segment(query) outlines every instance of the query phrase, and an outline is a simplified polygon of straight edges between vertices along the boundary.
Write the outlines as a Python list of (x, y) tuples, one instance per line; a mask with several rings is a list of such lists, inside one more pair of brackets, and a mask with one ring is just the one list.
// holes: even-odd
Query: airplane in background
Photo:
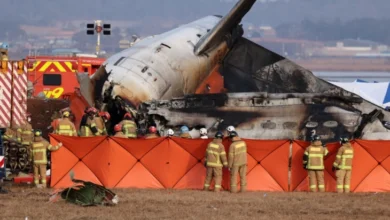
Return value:
[(224, 129), (230, 125), (234, 125), (242, 138), (281, 139), (290, 138), (307, 140), (314, 133), (321, 135), (324, 140), (337, 140), (342, 135), (366, 139), (390, 139), (390, 132), (383, 126), (382, 121), (390, 121), (390, 113), (352, 93), (316, 77), (310, 72), (287, 59), (254, 43), (243, 37), (242, 20), (257, 0), (240, 0), (225, 16), (213, 15), (205, 17), (164, 33), (139, 40), (131, 47), (108, 58), (92, 77), (84, 74), (77, 74), (82, 95), (90, 105), (109, 112), (112, 116), (110, 128), (121, 120), (122, 115), (130, 108), (138, 110), (137, 119), (142, 131), (150, 124), (156, 124), (161, 131), (172, 128), (177, 130), (181, 125), (186, 125), (195, 130), (204, 127), (208, 128), (210, 137), (214, 131)]

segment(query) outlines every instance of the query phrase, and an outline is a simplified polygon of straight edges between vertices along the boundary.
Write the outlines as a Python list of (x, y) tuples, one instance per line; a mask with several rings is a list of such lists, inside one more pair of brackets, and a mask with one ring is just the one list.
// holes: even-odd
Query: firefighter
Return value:
[(245, 142), (246, 141), (241, 140), (236, 131), (232, 131), (229, 136), (232, 142), (232, 143), (229, 148), (228, 165), (231, 177), (230, 182), (230, 187), (231, 187), (230, 191), (233, 193), (237, 192), (237, 174), (239, 174), (240, 178), (241, 193), (246, 191), (246, 183), (247, 161), (247, 146)]
[(229, 136), (231, 135), (229, 134), (233, 131), (235, 131), (235, 130), (234, 126), (228, 126), (226, 129), (228, 137)]
[(77, 136), (77, 132), (74, 123), (69, 119), (70, 115), (70, 112), (68, 111), (64, 111), (62, 114), (62, 120), (60, 120), (57, 127), (55, 131), (55, 135), (56, 134), (67, 136)]
[(115, 125), (114, 128), (115, 133), (114, 137), (124, 138), (128, 138), (127, 137), (122, 131), (122, 126), (119, 124)]
[(222, 178), (222, 167), (227, 167), (228, 164), (227, 161), (226, 153), (224, 147), (222, 143), (223, 135), (221, 131), (217, 132), (213, 141), (208, 144), (205, 154), (206, 177), (204, 184), (204, 190), (209, 190), (210, 184), (213, 177), (214, 177), (215, 185), (214, 190), (215, 192), (219, 192), (221, 188)]
[(170, 137), (174, 136), (174, 131), (172, 129), (168, 129), (167, 134), (168, 137)]
[(200, 131), (200, 138), (203, 139), (208, 139), (207, 133), (207, 129), (205, 128), (201, 128)]
[[(103, 127), (104, 125), (102, 124), (103, 120), (98, 119), (97, 115), (98, 113), (97, 109), (93, 107), (91, 107), (88, 111), (89, 116), (86, 123), (86, 136), (99, 136), (103, 135), (104, 132)], [(90, 129), (91, 133), (91, 134), (89, 133), (88, 128)]]
[(98, 118), (97, 116), (96, 118), (96, 122), (99, 132), (101, 131), (102, 136), (103, 135), (107, 135), (108, 133), (107, 134), (106, 124), (110, 118), (110, 114), (107, 112), (99, 112)]
[(317, 185), (318, 183), (318, 188), (320, 192), (325, 192), (324, 173), (324, 157), (329, 153), (326, 147), (322, 145), (321, 138), (317, 135), (312, 136), (312, 142), (310, 146), (306, 148), (303, 157), (303, 165), (306, 170), (308, 170), (309, 182), (309, 187), (311, 192), (317, 192)]
[(340, 138), (340, 142), (341, 146), (338, 151), (337, 154), (335, 162), (334, 161), (332, 171), (336, 171), (337, 183), (337, 192), (339, 193), (343, 193), (343, 187), (345, 193), (349, 193), (350, 191), (350, 186), (352, 167), (352, 163), (354, 154), (354, 150), (348, 139), (349, 138), (344, 137)]
[(181, 136), (181, 138), (192, 139), (191, 135), (189, 133), (189, 128), (186, 126), (182, 126), (180, 130), (181, 130), (180, 138)]
[[(84, 111), (84, 113), (81, 119), (80, 124), (79, 131), (80, 133), (78, 134), (82, 137), (85, 137), (87, 134), (87, 126), (86, 126), (89, 115), (89, 109), (91, 108), (86, 107)], [(89, 127), (88, 129), (88, 134), (89, 132)]]
[(133, 119), (131, 114), (130, 113), (126, 113), (123, 118), (123, 120), (119, 123), (122, 127), (125, 135), (129, 138), (137, 138), (137, 126)]
[(157, 134), (157, 130), (155, 126), (150, 126), (148, 130), (149, 130), (149, 132), (145, 137), (145, 139), (151, 139), (161, 137)]
[(19, 143), (18, 146), (17, 161), (17, 165), (20, 170), (24, 170), (29, 168), (29, 163), (31, 164), (32, 157), (31, 146), (32, 143), (34, 138), (33, 133), (33, 131), (31, 123), (31, 114), (27, 112), (26, 117), (26, 118), (24, 122), (19, 128), (17, 131), (17, 138)]
[(41, 178), (41, 182), (44, 188), (45, 186), (46, 188), (46, 177), (47, 157), (47, 150), (51, 151), (55, 151), (59, 149), (62, 145), (62, 143), (60, 143), (56, 146), (52, 146), (49, 142), (42, 137), (42, 133), (39, 129), (34, 132), (34, 140), (32, 144), (33, 161), (34, 173), (34, 183), (38, 188), (39, 186), (39, 175)]

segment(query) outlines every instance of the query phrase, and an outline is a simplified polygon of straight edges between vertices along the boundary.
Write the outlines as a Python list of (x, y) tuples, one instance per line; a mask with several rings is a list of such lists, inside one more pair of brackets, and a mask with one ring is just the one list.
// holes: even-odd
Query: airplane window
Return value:
[(143, 73), (147, 71), (148, 70), (148, 66), (146, 66), (140, 71)]
[(62, 78), (61, 74), (43, 74), (43, 85), (50, 86), (60, 86), (62, 83)]
[(161, 45), (167, 47), (167, 48), (171, 48), (171, 47), (163, 43), (161, 43)]
[(119, 60), (114, 63), (114, 66), (116, 66), (126, 57), (121, 57)]

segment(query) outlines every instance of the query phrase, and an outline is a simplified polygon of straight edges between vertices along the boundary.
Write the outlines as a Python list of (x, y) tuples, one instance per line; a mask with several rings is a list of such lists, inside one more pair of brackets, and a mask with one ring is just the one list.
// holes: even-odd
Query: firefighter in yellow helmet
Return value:
[(309, 187), (311, 192), (317, 192), (317, 185), (320, 192), (325, 192), (324, 169), (325, 169), (324, 164), (324, 158), (328, 153), (328, 149), (324, 146), (323, 146), (320, 138), (317, 134), (312, 137), (312, 142), (310, 146), (306, 148), (303, 157), (303, 165), (306, 170), (308, 170), (309, 182)]
[(45, 186), (46, 188), (46, 176), (47, 156), (47, 150), (51, 151), (55, 151), (59, 149), (62, 145), (62, 143), (60, 143), (56, 146), (52, 146), (49, 142), (42, 137), (42, 133), (39, 129), (34, 132), (34, 142), (32, 143), (33, 165), (34, 179), (34, 183), (38, 188), (39, 184), (39, 180), (41, 177), (41, 182), (44, 188)]
[(222, 178), (222, 166), (227, 167), (228, 164), (225, 150), (223, 144), (222, 145), (223, 133), (219, 131), (218, 131), (215, 136), (214, 140), (208, 144), (205, 155), (206, 177), (204, 184), (204, 190), (209, 190), (210, 184), (213, 177), (214, 177), (215, 185), (214, 190), (215, 192), (219, 192), (221, 188)]
[(62, 114), (62, 118), (59, 122), (54, 133), (57, 134), (67, 136), (77, 136), (77, 132), (74, 123), (69, 119), (70, 115), (70, 112), (68, 111), (64, 111)]
[(137, 138), (137, 126), (133, 119), (131, 114), (130, 113), (126, 113), (123, 118), (123, 119), (119, 124), (121, 125), (125, 135), (129, 138)]
[(247, 162), (247, 147), (246, 143), (242, 140), (241, 140), (236, 131), (232, 131), (231, 133), (230, 131), (230, 136), (232, 143), (229, 148), (228, 165), (231, 177), (230, 182), (230, 187), (231, 187), (230, 191), (233, 193), (237, 192), (237, 176), (239, 173), (240, 179), (240, 184), (241, 190), (240, 188), (241, 193), (246, 191), (246, 184)]
[(340, 139), (340, 144), (342, 145), (339, 149), (337, 153), (335, 163), (334, 161), (332, 170), (335, 171), (336, 169), (337, 185), (337, 192), (339, 193), (343, 193), (343, 188), (345, 193), (349, 193), (350, 191), (350, 186), (352, 167), (352, 163), (354, 154), (354, 150), (348, 139), (349, 138), (343, 137), (341, 138)]

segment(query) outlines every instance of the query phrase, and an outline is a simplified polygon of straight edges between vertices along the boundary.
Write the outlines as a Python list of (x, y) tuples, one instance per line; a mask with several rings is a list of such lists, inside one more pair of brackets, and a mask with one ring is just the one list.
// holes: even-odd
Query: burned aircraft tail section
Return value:
[(194, 48), (194, 52), (196, 55), (200, 55), (205, 52), (213, 48), (218, 45), (225, 40), (228, 40), (227, 37), (230, 36), (230, 38), (234, 40), (241, 36), (243, 32), (239, 25), (242, 19), (249, 11), (256, 1), (257, 0), (239, 0), (234, 7), (230, 10), (228, 14), (223, 17), (214, 28), (201, 38)]
[(236, 43), (224, 60), (223, 64), (220, 71), (224, 77), (225, 81), (225, 86), (228, 92), (260, 92), (283, 93), (289, 92), (300, 93), (324, 93), (336, 95), (352, 95), (352, 93), (335, 86), (315, 76), (309, 71), (289, 60), (245, 38), (240, 38)]

